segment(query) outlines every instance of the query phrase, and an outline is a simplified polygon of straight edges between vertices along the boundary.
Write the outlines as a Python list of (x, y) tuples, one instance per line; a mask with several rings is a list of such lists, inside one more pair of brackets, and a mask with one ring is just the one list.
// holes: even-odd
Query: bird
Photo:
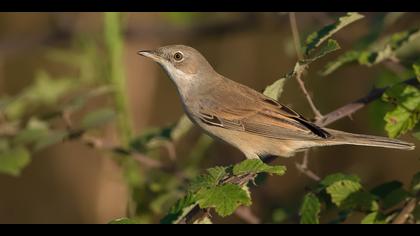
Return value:
[(168, 45), (152, 50), (141, 50), (137, 53), (156, 62), (162, 67), (176, 87), (184, 110), (189, 119), (211, 137), (221, 140), (239, 149), (247, 159), (261, 159), (267, 156), (291, 157), (297, 153), (315, 147), (338, 145), (356, 145), (380, 147), (407, 150), (411, 150), (415, 148), (414, 144), (390, 138), (368, 135), (350, 133), (327, 128), (323, 128), (318, 126), (290, 108), (267, 96), (251, 88), (227, 78), (216, 72), (212, 66), (200, 52), (191, 47), (183, 45)]

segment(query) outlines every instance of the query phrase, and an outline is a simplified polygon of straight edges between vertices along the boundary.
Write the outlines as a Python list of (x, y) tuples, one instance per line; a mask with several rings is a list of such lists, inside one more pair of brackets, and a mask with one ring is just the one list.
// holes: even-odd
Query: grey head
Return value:
[(142, 50), (138, 52), (141, 55), (149, 58), (160, 64), (177, 87), (181, 95), (184, 95), (188, 93), (192, 90), (200, 90), (199, 86), (208, 86), (220, 77), (200, 52), (193, 48), (182, 45), (169, 45), (153, 50)]

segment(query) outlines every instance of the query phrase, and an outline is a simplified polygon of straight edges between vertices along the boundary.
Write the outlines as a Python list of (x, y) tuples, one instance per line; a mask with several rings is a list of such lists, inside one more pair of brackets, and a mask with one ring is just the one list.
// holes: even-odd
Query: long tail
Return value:
[(389, 148), (407, 150), (414, 150), (415, 144), (402, 141), (396, 139), (392, 139), (384, 137), (356, 134), (350, 133), (329, 129), (324, 129), (332, 135), (331, 140), (327, 145), (332, 145), (347, 144), (352, 145), (371, 146)]

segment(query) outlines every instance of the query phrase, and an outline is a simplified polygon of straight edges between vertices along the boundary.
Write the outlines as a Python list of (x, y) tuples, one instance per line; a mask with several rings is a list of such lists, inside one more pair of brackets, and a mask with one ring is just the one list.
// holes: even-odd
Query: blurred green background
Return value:
[[(151, 127), (161, 127), (175, 123), (184, 114), (175, 88), (158, 65), (136, 54), (139, 49), (151, 49), (170, 44), (184, 44), (194, 47), (202, 53), (220, 74), (260, 91), (293, 69), (297, 60), (287, 13), (124, 13), (116, 24), (102, 13), (0, 13), (0, 97), (13, 97), (38, 80), (37, 93), (28, 99), (34, 103), (15, 109), (24, 111), (10, 112), (27, 121), (31, 115), (20, 115), (24, 112), (36, 113), (35, 104), (42, 103), (48, 107), (60, 107), (60, 100), (79, 97), (104, 84), (112, 84), (125, 98), (106, 94), (94, 97), (72, 115), (73, 123), (79, 123), (88, 111), (117, 104), (116, 120), (89, 132), (108, 143), (124, 143), (124, 136), (128, 139), (143, 133)], [(124, 164), (107, 153), (90, 148), (77, 140), (56, 143), (33, 153), (30, 163), (18, 177), (0, 173), (0, 223), (106, 223), (113, 219), (126, 216), (128, 200), (132, 194), (124, 180)], [(344, 67), (325, 77), (318, 73), (329, 62), (345, 51), (368, 44), (371, 36), (379, 38), (420, 25), (420, 13), (409, 13), (389, 16), (385, 13), (362, 13), (366, 17), (335, 34), (335, 38), (343, 48), (312, 64), (304, 79), (321, 113), (326, 113), (367, 94), (374, 86), (407, 79), (407, 73), (396, 66), (383, 64), (367, 67), (354, 64)], [(420, 168), (418, 151), (408, 152), (375, 148), (339, 146), (311, 150), (309, 168), (322, 177), (334, 172), (344, 172), (359, 175), (368, 188), (395, 179), (407, 184)], [(252, 211), (264, 222), (281, 222), (289, 212), (295, 212), (308, 185), (314, 182), (296, 170), (295, 163), (303, 157), (298, 155), (290, 159), (279, 158), (275, 163), (287, 165), (287, 175), (268, 177), (265, 183), (252, 190), (253, 200)], [(140, 221), (156, 223), (173, 201), (173, 196), (166, 198), (161, 194), (149, 194), (160, 191), (160, 184), (176, 177), (170, 174), (151, 179), (152, 172), (139, 166), (142, 191), (134, 194)], [(202, 155), (189, 153), (201, 131), (195, 130), (176, 146), (176, 162), (188, 163), (196, 156), (202, 156), (193, 175), (213, 165), (227, 165), (243, 160), (243, 155), (232, 147), (218, 141), (205, 148)], [(381, 111), (374, 103), (350, 117), (340, 120), (329, 127), (352, 132), (385, 136), (384, 123), (378, 115)], [(312, 32), (332, 22), (345, 13), (295, 13), (302, 40)], [(289, 80), (280, 101), (309, 118), (313, 115), (295, 80)], [(401, 53), (411, 54), (420, 52), (420, 43), (418, 39)], [(242, 219), (234, 215), (226, 219), (216, 218), (216, 222), (243, 223)], [(172, 163), (165, 150), (158, 150), (159, 158)], [(59, 120), (49, 123), (51, 127), (66, 127), (65, 123)], [(404, 135), (401, 139), (419, 144), (412, 136)], [(121, 37), (113, 35), (121, 27)], [(118, 103), (127, 104), (126, 108), (118, 107)], [(117, 130), (125, 130), (123, 134), (117, 135)], [(287, 221), (295, 222), (292, 214)], [(112, 78), (124, 78), (123, 83)], [(62, 81), (59, 85), (51, 81)]]

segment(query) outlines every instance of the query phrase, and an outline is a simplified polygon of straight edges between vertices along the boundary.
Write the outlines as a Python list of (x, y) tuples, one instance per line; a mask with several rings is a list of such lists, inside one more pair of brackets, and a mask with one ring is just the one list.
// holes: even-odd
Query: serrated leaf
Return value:
[(347, 180), (355, 182), (360, 182), (360, 178), (358, 176), (352, 175), (348, 175), (340, 173), (335, 173), (337, 174), (332, 174), (325, 177), (320, 183), (322, 185), (326, 187), (327, 187), (339, 181)]
[(416, 87), (409, 85), (396, 85), (390, 89), (382, 96), (383, 100), (398, 104), (397, 105), (394, 110), (390, 111), (386, 114), (384, 118), (386, 122), (385, 130), (387, 131), (389, 137), (394, 138), (407, 132), (414, 128), (418, 122), (420, 118), (420, 91)]
[(284, 83), (285, 85), (286, 78), (282, 78), (280, 79), (279, 79), (272, 84), (266, 87), (263, 93), (265, 95), (275, 100), (279, 100), (280, 97), (283, 91)]
[(393, 207), (400, 203), (409, 197), (410, 197), (410, 193), (405, 190), (401, 188), (398, 188), (389, 193), (383, 200), (383, 202), (382, 207), (386, 209)]
[(191, 181), (190, 188), (189, 186), (189, 191), (194, 192), (198, 191), (203, 188), (210, 188), (216, 186), (227, 174), (227, 167), (216, 166), (216, 167), (211, 168), (207, 169), (207, 173), (205, 174), (200, 175)]
[(169, 224), (178, 223), (190, 210), (196, 206), (196, 196), (193, 194), (187, 194), (186, 196), (180, 199), (170, 208), (169, 212), (161, 221), (162, 224)]
[(321, 58), (330, 53), (339, 49), (340, 49), (340, 47), (337, 41), (332, 39), (328, 39), (327, 44), (322, 47), (315, 53), (310, 57), (312, 58), (306, 59), (303, 61), (306, 63), (310, 63), (316, 61), (316, 60)]
[(224, 217), (233, 214), (237, 207), (243, 205), (248, 206), (251, 204), (251, 200), (246, 191), (241, 188), (240, 186), (232, 184), (226, 184), (224, 185), (215, 187), (201, 190), (197, 194), (197, 201), (201, 209), (202, 208), (215, 208), (215, 210), (220, 216)]
[(264, 172), (270, 174), (282, 175), (286, 172), (286, 167), (282, 166), (271, 166), (266, 164), (260, 160), (258, 159), (248, 159), (246, 160), (241, 162), (233, 166), (233, 174), (236, 175), (240, 175), (252, 173), (252, 174), (256, 174)]
[(352, 193), (346, 198), (341, 202), (340, 208), (343, 209), (357, 209), (357, 210), (365, 212), (376, 211), (379, 209), (379, 205), (377, 201), (376, 200), (376, 196), (368, 192), (362, 191), (357, 191), (353, 193)]
[(376, 211), (367, 215), (361, 220), (361, 224), (385, 224), (385, 217), (380, 213)]
[(108, 224), (137, 224), (137, 222), (135, 220), (127, 218), (118, 218), (120, 219), (115, 219), (109, 222)]
[(23, 146), (20, 146), (5, 150), (2, 152), (0, 152), (0, 173), (9, 174), (7, 175), (15, 176), (19, 176), (22, 170), (29, 164), (30, 160), (30, 154), (28, 150), (24, 147)]
[(306, 55), (309, 55), (313, 49), (317, 48), (320, 45), (326, 40), (338, 31), (348, 25), (364, 17), (364, 16), (358, 13), (347, 13), (347, 15), (339, 18), (335, 23), (328, 25), (324, 27), (320, 30), (309, 35), (306, 40), (306, 45), (304, 50)]
[(321, 209), (321, 204), (318, 198), (313, 193), (309, 193), (305, 195), (305, 196), (299, 212), (300, 217), (300, 223), (303, 224), (319, 224), (319, 216)]
[(326, 192), (331, 196), (331, 199), (334, 204), (339, 207), (343, 205), (344, 201), (351, 195), (359, 191), (362, 187), (360, 183), (350, 180), (339, 180), (341, 181), (337, 181), (326, 188)]
[(84, 117), (81, 123), (81, 127), (85, 129), (89, 129), (98, 127), (107, 123), (114, 119), (116, 115), (114, 110), (110, 108), (103, 108), (89, 113)]
[(415, 174), (412, 179), (410, 188), (413, 194), (417, 194), (420, 190), (420, 172), (419, 172)]

